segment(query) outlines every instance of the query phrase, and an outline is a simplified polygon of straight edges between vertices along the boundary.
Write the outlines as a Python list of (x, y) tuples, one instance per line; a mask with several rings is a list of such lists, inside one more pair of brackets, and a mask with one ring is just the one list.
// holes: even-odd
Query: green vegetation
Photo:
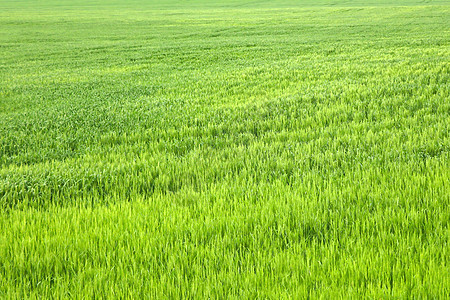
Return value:
[(302, 298), (310, 296), (328, 298), (446, 298), (450, 293), (448, 227), (450, 216), (450, 3), (446, 1), (361, 1), (257, 1), (121, 1), (4, 1), (0, 1), (0, 298), (48, 297), (211, 298)]

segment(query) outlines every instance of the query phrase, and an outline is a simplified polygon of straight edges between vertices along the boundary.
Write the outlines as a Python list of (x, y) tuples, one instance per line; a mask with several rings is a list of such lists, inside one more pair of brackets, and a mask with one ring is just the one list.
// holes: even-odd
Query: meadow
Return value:
[(213, 1), (199, 0), (16, 1), (0, 0), (0, 298), (219, 298), (292, 298), (446, 299), (450, 293), (449, 258), (450, 180), (450, 1), (338, 0)]

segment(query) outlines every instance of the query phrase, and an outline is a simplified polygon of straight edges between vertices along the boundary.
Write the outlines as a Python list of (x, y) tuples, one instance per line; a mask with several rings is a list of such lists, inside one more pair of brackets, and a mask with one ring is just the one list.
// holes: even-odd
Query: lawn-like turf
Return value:
[(450, 191), (450, 1), (336, 1), (226, 1), (123, 1), (4, 1), (0, 1), (0, 298), (48, 297), (213, 298), (303, 298), (308, 296), (328, 298), (446, 298), (450, 293), (449, 247)]

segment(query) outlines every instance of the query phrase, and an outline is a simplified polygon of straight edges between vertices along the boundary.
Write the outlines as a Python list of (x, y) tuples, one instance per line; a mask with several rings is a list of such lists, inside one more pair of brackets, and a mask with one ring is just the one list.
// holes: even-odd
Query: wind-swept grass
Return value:
[(449, 295), (448, 222), (450, 218), (450, 82), (450, 7), (447, 1), (269, 1), (256, 2), (236, 1), (214, 2), (199, 1), (103, 1), (97, 3), (79, 0), (54, 2), (2, 1), (0, 10), (0, 298), (36, 297), (225, 298), (392, 298), (444, 298)]

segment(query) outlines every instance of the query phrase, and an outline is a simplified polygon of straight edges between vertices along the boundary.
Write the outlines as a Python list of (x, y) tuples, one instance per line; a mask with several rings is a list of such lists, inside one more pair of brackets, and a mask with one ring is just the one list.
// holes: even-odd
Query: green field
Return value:
[(399, 299), (422, 298), (447, 299), (450, 294), (449, 228), (450, 208), (450, 1), (338, 0), (213, 1), (135, 0), (0, 1), (0, 298), (155, 298), (168, 299), (340, 298)]

